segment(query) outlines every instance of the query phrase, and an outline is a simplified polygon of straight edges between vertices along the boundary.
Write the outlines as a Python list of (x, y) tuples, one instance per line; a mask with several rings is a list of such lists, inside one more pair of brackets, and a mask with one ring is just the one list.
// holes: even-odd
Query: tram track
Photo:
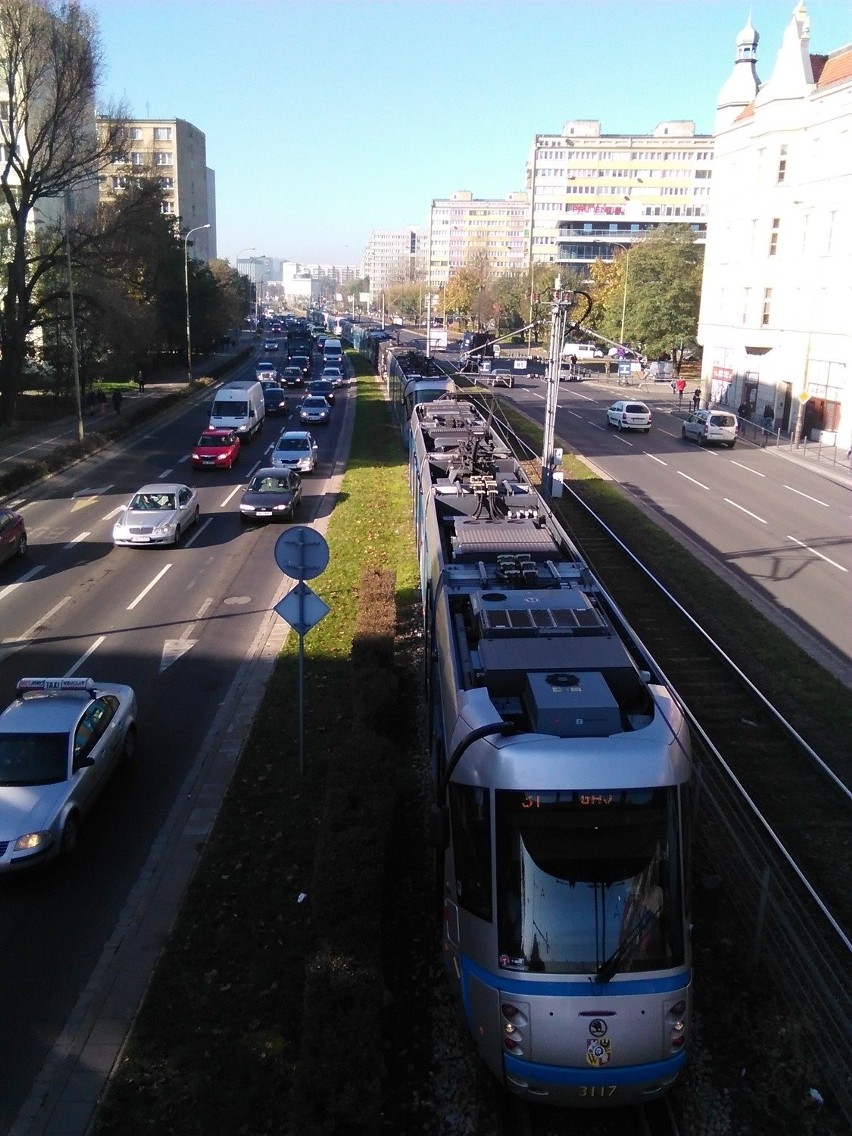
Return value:
[(581, 1111), (531, 1104), (514, 1096), (495, 1083), (494, 1111), (496, 1136), (681, 1136), (676, 1120), (668, 1101), (664, 1099), (642, 1105), (598, 1111)]

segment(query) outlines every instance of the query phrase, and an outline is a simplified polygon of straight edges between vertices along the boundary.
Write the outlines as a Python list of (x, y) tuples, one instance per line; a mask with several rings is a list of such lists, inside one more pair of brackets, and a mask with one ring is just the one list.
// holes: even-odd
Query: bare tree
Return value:
[(93, 186), (98, 174), (127, 149), (126, 111), (118, 106), (96, 121), (95, 94), (103, 61), (94, 20), (77, 2), (56, 3), (51, 0), (0, 0), (0, 248), (8, 277), (6, 294), (0, 309), (0, 423), (12, 422), (38, 305), (34, 297), (44, 274), (56, 265), (63, 254), (56, 227), (40, 241), (35, 227), (37, 206), (49, 211), (48, 199), (61, 199), (75, 187)]

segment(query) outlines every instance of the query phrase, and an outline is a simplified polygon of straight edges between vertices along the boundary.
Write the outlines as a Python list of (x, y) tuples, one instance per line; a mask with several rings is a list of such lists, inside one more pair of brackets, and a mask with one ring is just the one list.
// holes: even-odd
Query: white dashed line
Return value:
[(678, 475), (682, 477), (701, 488), (705, 490), (709, 491), (709, 487), (686, 474), (681, 471), (676, 471)]
[(126, 610), (130, 611), (134, 609), (167, 572), (173, 566), (167, 563), (154, 578), (137, 596), (128, 606)]
[(811, 553), (847, 574), (848, 569), (829, 558), (791, 535), (787, 534), (787, 538), (794, 542)]
[(760, 523), (764, 524), (768, 523), (764, 519), (728, 498), (722, 499), (731, 506), (736, 508)]
[(820, 505), (823, 507), (829, 507), (828, 503), (802, 492), (788, 485), (784, 484), (783, 487), (788, 490), (812, 502)]

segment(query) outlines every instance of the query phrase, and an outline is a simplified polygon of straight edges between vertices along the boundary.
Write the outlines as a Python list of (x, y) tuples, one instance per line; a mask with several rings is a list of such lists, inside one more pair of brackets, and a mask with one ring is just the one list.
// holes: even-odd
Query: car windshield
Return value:
[(638, 403), (631, 404), (627, 404), (624, 409), (626, 413), (637, 414), (643, 414), (648, 413), (648, 409), (644, 404)]
[(312, 397), (305, 399), (304, 406), (308, 408), (317, 409), (324, 409), (326, 405), (325, 399), (319, 396), (315, 397)]
[(248, 416), (248, 406), (247, 402), (241, 401), (214, 401), (211, 414), (216, 417), (244, 418)]
[(287, 478), (274, 476), (265, 475), (255, 477), (250, 484), (249, 488), (252, 492), (261, 493), (279, 493), (283, 491), (287, 491), (290, 487)]
[(0, 734), (0, 786), (25, 786), (50, 784), (65, 781), (68, 774), (68, 759), (69, 737), (67, 731), (62, 733)]
[(498, 928), (500, 964), (510, 969), (559, 973), (598, 973), (615, 964), (619, 973), (668, 968), (681, 964), (684, 958), (682, 885), (678, 846), (678, 790), (673, 788), (588, 792), (556, 791), (532, 792), (498, 791), (496, 795)]
[(282, 439), (278, 444), (278, 449), (282, 451), (300, 451), (310, 449), (308, 440), (304, 438), (296, 438), (294, 439)]
[(173, 494), (167, 493), (136, 493), (130, 504), (130, 509), (138, 511), (154, 511), (173, 510), (175, 506), (175, 498)]
[(229, 437), (205, 434), (199, 438), (197, 445), (200, 447), (223, 447), (229, 445), (231, 441)]

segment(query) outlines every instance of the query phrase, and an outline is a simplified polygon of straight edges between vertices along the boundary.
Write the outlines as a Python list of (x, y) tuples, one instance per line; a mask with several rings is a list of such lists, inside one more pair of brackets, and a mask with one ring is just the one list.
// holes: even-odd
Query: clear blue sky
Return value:
[[(124, 97), (134, 117), (186, 118), (206, 134), (208, 165), (216, 171), (218, 254), (232, 261), (243, 248), (290, 260), (357, 264), (372, 229), (427, 223), (430, 200), (464, 188), (481, 198), (523, 189), (525, 163), (534, 133), (558, 133), (567, 118), (600, 119), (604, 133), (650, 133), (661, 120), (693, 119), (699, 132), (711, 133), (717, 93), (734, 64), (736, 36), (750, 15), (759, 34), (758, 73), (766, 81), (796, 0), (284, 0), (83, 0), (98, 16), (105, 67), (100, 102)], [(828, 53), (852, 41), (852, 6), (848, 0), (809, 0), (812, 52)]]

